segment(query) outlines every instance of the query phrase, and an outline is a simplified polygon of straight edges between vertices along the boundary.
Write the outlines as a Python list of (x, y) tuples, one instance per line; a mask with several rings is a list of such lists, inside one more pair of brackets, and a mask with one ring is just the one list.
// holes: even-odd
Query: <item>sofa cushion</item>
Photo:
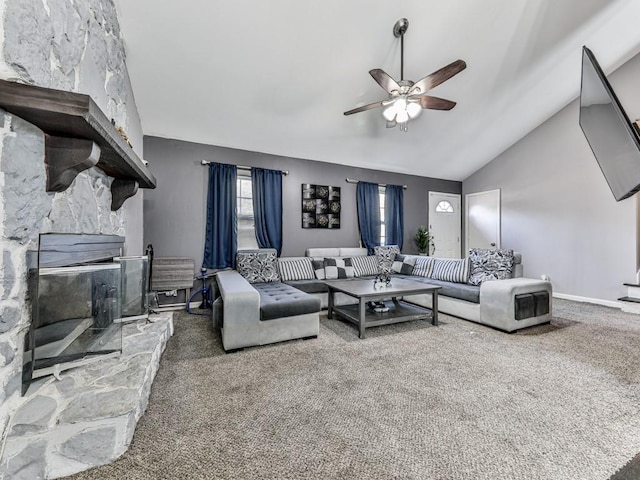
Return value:
[(396, 254), (391, 268), (393, 272), (407, 275), (411, 275), (414, 269), (416, 263), (417, 257), (408, 255)]
[(512, 277), (514, 262), (514, 254), (512, 249), (486, 249), (476, 248), (469, 250), (470, 268), (470, 275), (468, 283), (472, 285), (480, 285), (485, 281), (508, 279)]
[(298, 280), (304, 280), (315, 279), (315, 275), (311, 258), (307, 257), (302, 257), (293, 259), (283, 258), (278, 259), (278, 262), (280, 277), (283, 282)]
[(324, 259), (313, 259), (312, 261), (312, 265), (316, 279), (320, 280), (324, 280), (326, 278), (324, 266)]
[(312, 280), (301, 280), (291, 281), (287, 282), (287, 284), (302, 291), (310, 294), (321, 293), (328, 293), (328, 288), (325, 282), (318, 280), (314, 279)]
[(319, 298), (314, 297), (291, 286), (280, 282), (254, 284), (254, 287), (258, 292), (260, 296), (260, 319), (263, 321), (272, 320), (280, 318), (319, 312), (321, 308), (321, 302)]
[(367, 255), (367, 249), (358, 247), (340, 247), (338, 255), (325, 255), (330, 256), (351, 257), (358, 256)]
[(361, 255), (359, 256), (355, 256), (351, 258), (354, 269), (355, 277), (372, 276), (376, 276), (379, 272), (379, 263), (377, 257), (373, 255)]
[(419, 256), (416, 261), (412, 274), (416, 276), (427, 277), (431, 277), (435, 261), (434, 257), (424, 256)]
[(307, 248), (305, 252), (305, 256), (318, 258), (331, 257), (340, 257), (340, 248)]
[(438, 296), (445, 296), (462, 300), (478, 304), (480, 301), (480, 287), (471, 285), (467, 283), (456, 283), (433, 279), (413, 276), (412, 280), (424, 283), (441, 286), (442, 287), (438, 292)]
[(327, 280), (332, 279), (338, 279), (353, 278), (355, 275), (354, 268), (352, 264), (351, 258), (347, 257), (342, 258), (325, 258), (324, 263), (325, 277)]
[(461, 259), (448, 259), (438, 258), (434, 259), (434, 264), (431, 278), (450, 282), (467, 283), (469, 276), (469, 257)]
[(386, 271), (390, 271), (396, 254), (400, 254), (400, 248), (396, 245), (391, 245), (387, 246), (378, 246), (374, 247), (374, 255), (378, 258), (380, 269)]
[(259, 249), (255, 250), (245, 250), (237, 252), (237, 264), (236, 269), (245, 279), (251, 283), (266, 282), (275, 282), (280, 281), (280, 277), (277, 262), (277, 253), (275, 249)]

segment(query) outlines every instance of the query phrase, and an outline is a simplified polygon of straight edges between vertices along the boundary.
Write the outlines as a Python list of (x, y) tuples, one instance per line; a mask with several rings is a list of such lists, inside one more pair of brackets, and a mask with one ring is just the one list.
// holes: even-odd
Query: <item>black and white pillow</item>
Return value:
[(334, 279), (338, 279), (353, 278), (355, 275), (354, 268), (350, 257), (346, 257), (344, 258), (325, 258), (324, 261), (325, 277), (327, 280)]
[(311, 258), (307, 257), (287, 260), (279, 259), (278, 263), (280, 275), (282, 281), (310, 280), (315, 278), (314, 268), (313, 267)]
[(431, 278), (439, 280), (460, 283), (467, 283), (469, 276), (469, 257), (461, 259), (442, 259), (440, 258), (434, 259), (434, 264)]
[(414, 267), (416, 263), (417, 258), (415, 256), (411, 256), (399, 254), (396, 254), (391, 269), (393, 272), (401, 274), (410, 275), (413, 273)]
[(379, 263), (377, 257), (373, 255), (363, 255), (361, 256), (355, 256), (351, 258), (355, 273), (355, 277), (374, 276), (380, 274), (379, 267)]
[(325, 280), (326, 278), (324, 264), (324, 259), (315, 259), (313, 260), (312, 261), (312, 267), (314, 271), (315, 277), (316, 279), (321, 280)]
[(277, 253), (275, 249), (260, 249), (256, 250), (238, 251), (236, 258), (237, 262), (236, 269), (244, 278), (251, 283), (275, 282), (280, 281), (280, 277), (277, 264)]
[(468, 283), (472, 285), (480, 285), (485, 281), (507, 279), (512, 278), (514, 259), (513, 249), (483, 249), (477, 248), (469, 250), (470, 268), (470, 275)]
[(383, 271), (390, 271), (395, 258), (396, 254), (400, 254), (400, 248), (396, 245), (391, 245), (387, 246), (378, 246), (374, 247), (374, 253), (378, 260), (379, 264), (379, 268)]
[(412, 274), (414, 275), (431, 278), (435, 261), (434, 257), (425, 256), (421, 256), (417, 258)]

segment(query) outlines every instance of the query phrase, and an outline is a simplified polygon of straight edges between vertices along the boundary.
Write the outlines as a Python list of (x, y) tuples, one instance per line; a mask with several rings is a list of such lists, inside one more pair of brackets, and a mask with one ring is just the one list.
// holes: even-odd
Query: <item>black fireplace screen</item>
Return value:
[(122, 265), (112, 259), (121, 253), (124, 238), (112, 235), (81, 235), (41, 234), (37, 260), (29, 269), (29, 294), (31, 310), (31, 327), (25, 338), (25, 349), (23, 369), (23, 394), (33, 379), (50, 374), (56, 375), (62, 370), (102, 359), (106, 355), (118, 355), (122, 349), (121, 319), (122, 315)]

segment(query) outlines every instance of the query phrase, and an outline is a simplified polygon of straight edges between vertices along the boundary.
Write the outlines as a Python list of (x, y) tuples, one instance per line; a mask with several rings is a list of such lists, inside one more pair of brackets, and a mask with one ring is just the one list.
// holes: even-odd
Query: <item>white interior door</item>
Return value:
[(435, 249), (432, 255), (436, 257), (453, 258), (460, 258), (461, 254), (461, 196), (456, 194), (433, 192), (429, 192), (429, 232), (433, 235), (435, 247)]
[(467, 250), (471, 248), (500, 248), (501, 244), (501, 222), (500, 199), (500, 189), (470, 194), (465, 195), (465, 209), (466, 213), (465, 217), (466, 235), (465, 244)]

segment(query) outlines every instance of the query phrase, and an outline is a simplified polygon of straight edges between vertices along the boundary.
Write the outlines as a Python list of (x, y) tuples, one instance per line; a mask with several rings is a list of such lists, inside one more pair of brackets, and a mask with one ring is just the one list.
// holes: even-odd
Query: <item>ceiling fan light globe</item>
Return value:
[(395, 119), (396, 115), (396, 112), (395, 107), (393, 104), (383, 110), (382, 112), (383, 116), (387, 121), (391, 122)]
[(396, 120), (398, 123), (404, 123), (408, 121), (409, 119), (409, 115), (406, 110), (397, 111)]
[(414, 119), (418, 117), (422, 111), (422, 108), (420, 104), (411, 102), (407, 104), (407, 108), (406, 109), (407, 113), (411, 119)]

